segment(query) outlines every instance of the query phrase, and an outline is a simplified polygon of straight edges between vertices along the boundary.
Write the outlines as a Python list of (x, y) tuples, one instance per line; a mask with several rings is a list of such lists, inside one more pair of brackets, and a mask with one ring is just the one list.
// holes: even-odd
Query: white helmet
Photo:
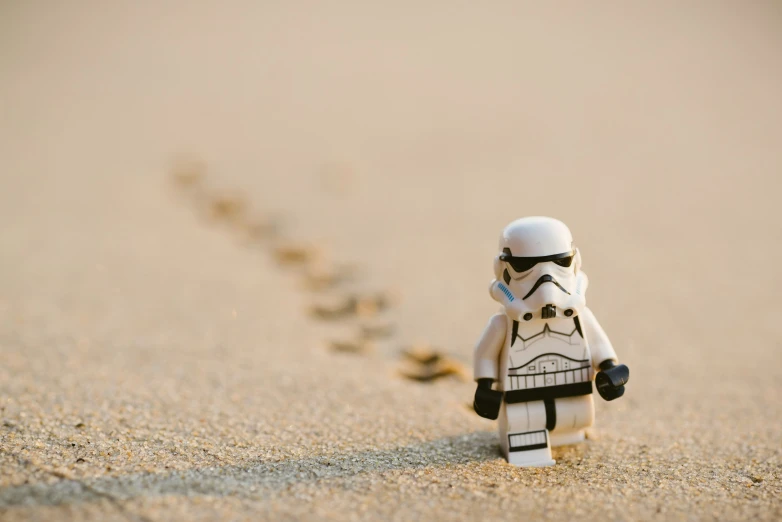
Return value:
[(558, 220), (547, 217), (533, 216), (515, 220), (505, 227), (500, 239), (500, 249), (515, 257), (542, 257), (556, 255), (571, 252), (574, 248), (571, 232), (565, 224)]
[[(528, 321), (534, 317), (547, 319), (562, 315), (569, 317), (578, 314), (585, 304), (584, 295), (587, 284), (586, 276), (580, 269), (581, 262), (580, 255), (574, 244), (570, 230), (562, 221), (547, 217), (534, 216), (517, 219), (505, 227), (499, 241), (500, 253), (495, 257), (494, 264), (495, 279), (489, 289), (493, 298), (504, 305), (508, 314)], [(549, 286), (542, 283), (554, 283)]]

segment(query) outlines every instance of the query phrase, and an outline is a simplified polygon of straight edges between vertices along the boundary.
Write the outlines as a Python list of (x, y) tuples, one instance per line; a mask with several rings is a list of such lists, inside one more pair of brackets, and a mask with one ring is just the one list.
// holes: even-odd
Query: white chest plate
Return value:
[(588, 346), (572, 319), (563, 318), (546, 321), (535, 321), (519, 324), (514, 342), (512, 327), (506, 340), (505, 380), (504, 387), (506, 391), (519, 390), (588, 382), (592, 380), (593, 374)]

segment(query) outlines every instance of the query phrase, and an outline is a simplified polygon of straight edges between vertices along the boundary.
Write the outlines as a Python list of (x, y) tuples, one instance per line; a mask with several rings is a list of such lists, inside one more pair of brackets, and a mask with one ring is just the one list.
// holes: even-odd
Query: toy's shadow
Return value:
[(313, 456), (301, 459), (290, 459), (273, 462), (260, 460), (246, 465), (188, 469), (164, 474), (139, 473), (109, 477), (86, 478), (81, 480), (63, 479), (50, 484), (30, 484), (0, 489), (0, 507), (73, 504), (103, 500), (120, 501), (141, 497), (170, 495), (187, 496), (197, 495), (250, 497), (257, 498), (296, 484), (348, 477), (368, 473), (380, 473), (395, 470), (450, 466), (498, 459), (496, 435), (493, 431), (473, 433), (384, 450)]

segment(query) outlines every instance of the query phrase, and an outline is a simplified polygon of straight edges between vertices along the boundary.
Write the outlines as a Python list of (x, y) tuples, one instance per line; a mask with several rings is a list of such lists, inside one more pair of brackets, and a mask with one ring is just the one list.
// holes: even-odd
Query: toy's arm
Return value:
[(617, 357), (613, 347), (608, 337), (589, 308), (585, 308), (579, 316), (579, 320), (589, 347), (592, 359), (592, 366), (596, 371), (600, 369), (600, 366), (604, 361), (611, 360), (615, 363), (617, 362)]
[(485, 418), (494, 420), (498, 417), (502, 399), (502, 393), (492, 389), (492, 385), (498, 378), (500, 352), (505, 340), (507, 325), (507, 317), (503, 314), (496, 314), (490, 320), (475, 347), (474, 360), (474, 378), (478, 384), (475, 395), (474, 408), (477, 414)]
[(581, 325), (591, 352), (593, 366), (598, 372), (595, 379), (597, 389), (602, 398), (608, 401), (621, 397), (625, 390), (624, 386), (629, 379), (629, 368), (623, 364), (617, 365), (617, 356), (606, 334), (591, 311), (586, 307), (579, 317)]
[(474, 379), (477, 381), (488, 378), (494, 381), (498, 379), (499, 355), (505, 340), (507, 325), (507, 320), (504, 314), (498, 313), (492, 317), (484, 330), (475, 347), (474, 354)]

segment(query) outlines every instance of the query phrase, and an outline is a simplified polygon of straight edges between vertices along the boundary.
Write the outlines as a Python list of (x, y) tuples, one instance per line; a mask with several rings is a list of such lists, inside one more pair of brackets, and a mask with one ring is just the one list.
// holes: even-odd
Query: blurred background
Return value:
[[(491, 425), (468, 411), (473, 384), (452, 378), (421, 384), (399, 375), (402, 348), (421, 342), (470, 371), (472, 346), (496, 306), (486, 293), (499, 234), (505, 223), (525, 215), (551, 215), (570, 225), (590, 279), (589, 303), (634, 375), (626, 398), (598, 408), (597, 429), (585, 458), (603, 462), (618, 454), (653, 483), (623, 497), (637, 517), (664, 516), (658, 505), (708, 518), (710, 510), (693, 499), (650, 493), (665, 476), (683, 491), (709, 481), (721, 484), (700, 492), (725, 515), (779, 515), (780, 376), (782, 329), (778, 320), (782, 229), (778, 204), (782, 164), (782, 8), (780, 2), (564, 2), (241, 2), (18, 2), (0, 2), (0, 392), (4, 460), (0, 503), (12, 517), (58, 516), (91, 516), (92, 511), (61, 511), (53, 489), (33, 494), (27, 485), (188, 470), (192, 479), (164, 505), (144, 500), (149, 488), (108, 481), (95, 488), (116, 491), (114, 501), (148, 518), (192, 506), (184, 497), (207, 466), (257, 466), (271, 458), (340, 455), (465, 436), (465, 446), (485, 450), (457, 474), (487, 459), (497, 466)], [(354, 339), (363, 317), (320, 321), (307, 311), (322, 300), (344, 298), (344, 292), (393, 294), (392, 306), (375, 319), (392, 332), (358, 355), (328, 349), (333, 339)], [(273, 259), (277, 240), (318, 250), (317, 269), (350, 264), (358, 274), (349, 285), (315, 293), (301, 286), (302, 266), (282, 266)], [(253, 244), (233, 225), (208, 220), (208, 199), (227, 194), (243, 205), (243, 221), (279, 219), (282, 237)], [(320, 517), (357, 501), (376, 517), (402, 502), (374, 503), (338, 482)], [(476, 494), (486, 485), (466, 478), (451, 516), (482, 514)], [(235, 491), (205, 512), (215, 516), (247, 509), (247, 497)], [(215, 448), (214, 459), (170, 449), (171, 440), (196, 440)], [(171, 182), (183, 163), (198, 173), (196, 197)], [(273, 505), (261, 493), (258, 502), (272, 513), (304, 516), (293, 497)], [(410, 516), (436, 509), (416, 487), (404, 503)], [(546, 494), (567, 496), (589, 477), (546, 476), (565, 485)], [(379, 464), (362, 472), (399, 486), (406, 478), (404, 465), (393, 480)], [(670, 478), (669, 471), (691, 457), (702, 475)], [(83, 492), (65, 496), (65, 504), (101, 510), (103, 501), (75, 502)], [(652, 445), (661, 461), (641, 463), (639, 445)], [(317, 499), (324, 484), (291, 482)], [(731, 494), (746, 479), (763, 491)], [(96, 454), (76, 452), (84, 444), (104, 440)], [(616, 499), (613, 485), (595, 494)], [(519, 491), (500, 489), (512, 503)]]

